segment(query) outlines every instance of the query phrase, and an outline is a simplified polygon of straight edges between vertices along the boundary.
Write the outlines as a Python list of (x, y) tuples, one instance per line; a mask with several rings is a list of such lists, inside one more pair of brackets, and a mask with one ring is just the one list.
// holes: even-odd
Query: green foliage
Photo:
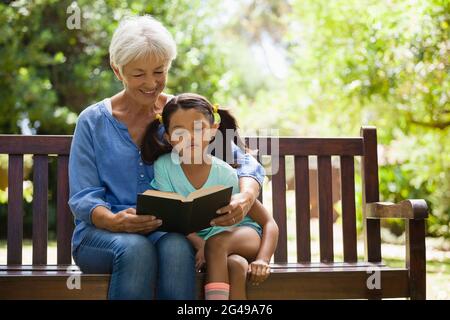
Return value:
[(31, 131), (40, 134), (69, 134), (73, 132), (77, 114), (90, 104), (112, 95), (121, 89), (121, 85), (110, 71), (108, 49), (110, 39), (120, 19), (127, 15), (136, 14), (152, 14), (168, 27), (175, 37), (179, 51), (178, 57), (172, 68), (168, 86), (171, 92), (196, 91), (211, 98), (218, 90), (225, 68), (220, 47), (214, 39), (214, 30), (208, 18), (214, 10), (214, 3), (207, 7), (201, 7), (202, 1), (152, 1), (144, 4), (140, 1), (93, 1), (81, 0), (76, 2), (81, 12), (81, 28), (70, 30), (66, 23), (72, 12), (66, 13), (72, 1), (41, 0), (43, 1), (15, 1), (9, 4), (0, 3), (0, 22), (4, 27), (0, 36), (0, 112), (9, 116), (0, 118), (0, 133), (20, 133), (18, 121), (29, 118)]
[(295, 97), (301, 97), (297, 104), (305, 111), (289, 119), (311, 131), (310, 121), (314, 131), (327, 134), (354, 135), (360, 125), (368, 124), (378, 126), (379, 142), (385, 146), (379, 154), (382, 165), (380, 169), (380, 192), (383, 200), (397, 201), (407, 198), (426, 198), (432, 211), (428, 229), (429, 234), (450, 237), (450, 199), (449, 186), (450, 176), (449, 145), (450, 131), (450, 69), (449, 52), (450, 2), (445, 0), (429, 1), (319, 1), (294, 1), (290, 32), (286, 39), (290, 44), (294, 64), (288, 85), (291, 89), (288, 101), (296, 101)]

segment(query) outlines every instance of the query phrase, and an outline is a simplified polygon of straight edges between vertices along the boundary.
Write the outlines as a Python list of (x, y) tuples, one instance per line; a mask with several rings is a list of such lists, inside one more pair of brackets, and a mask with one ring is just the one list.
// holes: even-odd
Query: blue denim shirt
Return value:
[[(70, 192), (69, 205), (75, 218), (75, 228), (72, 240), (72, 252), (74, 253), (89, 229), (95, 228), (91, 219), (92, 210), (98, 206), (103, 206), (116, 213), (127, 208), (136, 206), (137, 194), (141, 193), (150, 188), (150, 183), (154, 177), (153, 165), (146, 165), (141, 158), (140, 151), (132, 139), (125, 124), (116, 119), (107, 109), (105, 99), (85, 109), (79, 116), (72, 142), (69, 161), (69, 182)], [(262, 185), (265, 173), (264, 168), (250, 155), (245, 153), (234, 144), (233, 151), (241, 166), (236, 169), (239, 177), (249, 176), (254, 178)], [(161, 125), (162, 134), (164, 129)]]

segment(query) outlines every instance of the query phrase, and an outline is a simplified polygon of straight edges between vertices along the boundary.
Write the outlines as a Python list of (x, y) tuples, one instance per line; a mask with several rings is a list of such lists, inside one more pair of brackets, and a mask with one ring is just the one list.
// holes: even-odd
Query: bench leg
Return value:
[(406, 266), (409, 270), (410, 297), (414, 300), (426, 300), (426, 265), (425, 242), (425, 219), (411, 219), (406, 222)]

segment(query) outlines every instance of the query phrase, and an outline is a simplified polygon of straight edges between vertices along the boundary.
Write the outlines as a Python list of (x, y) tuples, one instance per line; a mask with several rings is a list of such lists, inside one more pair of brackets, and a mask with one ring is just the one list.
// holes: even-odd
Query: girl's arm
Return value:
[(195, 232), (188, 235), (186, 236), (195, 248), (197, 252), (196, 253), (195, 257), (196, 261), (195, 268), (196, 266), (196, 270), (200, 270), (205, 263), (204, 250), (205, 240), (199, 236)]
[(233, 195), (230, 204), (225, 207), (221, 208), (218, 212), (221, 216), (213, 220), (213, 225), (224, 226), (230, 226), (237, 222), (241, 221), (245, 217), (257, 198), (259, 194), (265, 175), (265, 171), (263, 167), (253, 156), (248, 153), (246, 153), (234, 143), (232, 143), (232, 150), (234, 157), (240, 165), (236, 170), (239, 180), (240, 193)]
[(204, 245), (205, 244), (205, 240), (199, 236), (198, 237), (197, 233), (194, 232), (187, 235), (188, 240), (190, 241), (196, 250), (197, 250), (201, 249)]
[(256, 260), (260, 260), (264, 261), (268, 264), (270, 260), (276, 249), (277, 244), (278, 240), (279, 230), (277, 225), (274, 219), (263, 205), (259, 201), (255, 201), (254, 205), (252, 207), (249, 212), (250, 217), (262, 227), (263, 231), (260, 248), (257, 255)]

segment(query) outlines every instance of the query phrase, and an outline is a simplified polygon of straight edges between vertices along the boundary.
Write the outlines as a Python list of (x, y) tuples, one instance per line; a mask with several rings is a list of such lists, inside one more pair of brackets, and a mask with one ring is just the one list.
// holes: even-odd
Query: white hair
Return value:
[(121, 73), (123, 66), (136, 59), (147, 56), (153, 57), (166, 63), (170, 66), (171, 62), (176, 56), (176, 45), (172, 36), (169, 32), (159, 21), (148, 15), (138, 16), (128, 17), (122, 20), (113, 35), (109, 48), (110, 60), (111, 64), (119, 68)]

